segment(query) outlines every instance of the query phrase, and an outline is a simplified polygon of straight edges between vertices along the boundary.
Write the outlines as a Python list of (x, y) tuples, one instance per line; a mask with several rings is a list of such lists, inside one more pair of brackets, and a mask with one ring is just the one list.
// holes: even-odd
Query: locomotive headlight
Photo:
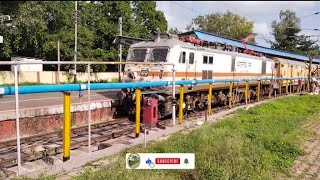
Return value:
[(141, 71), (140, 75), (146, 77), (148, 76), (148, 70), (141, 70)]

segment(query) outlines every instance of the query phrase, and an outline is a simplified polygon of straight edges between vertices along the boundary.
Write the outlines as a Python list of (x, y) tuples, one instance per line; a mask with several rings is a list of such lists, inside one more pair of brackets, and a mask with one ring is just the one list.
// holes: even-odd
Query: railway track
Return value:
[[(53, 132), (25, 138), (21, 138), (21, 158), (22, 162), (28, 162), (41, 159), (49, 165), (55, 164), (54, 163), (50, 156), (55, 156), (63, 153), (63, 142), (62, 131)], [(135, 122), (130, 121), (126, 118), (121, 118), (112, 121), (95, 124), (92, 124), (91, 129), (91, 145), (98, 147), (97, 150), (102, 150), (113, 145), (104, 142), (113, 139), (114, 139), (135, 133)], [(5, 173), (6, 177), (16, 174), (8, 169), (17, 165), (17, 153), (16, 140), (12, 140), (0, 143), (0, 175)], [(71, 131), (71, 150), (75, 150), (88, 145), (88, 127), (83, 127), (73, 128)], [(184, 115), (184, 121), (190, 121), (191, 119), (206, 116), (207, 109), (202, 111), (190, 112)], [(173, 124), (171, 119), (160, 120), (157, 127), (162, 129)], [(228, 106), (213, 107), (211, 112), (216, 113), (228, 109)], [(246, 103), (237, 103), (232, 105), (234, 107), (243, 105)], [(144, 129), (150, 127), (141, 124), (142, 133)], [(257, 101), (251, 100), (247, 103), (249, 104)], [(261, 102), (268, 98), (262, 97)], [(286, 95), (277, 95), (277, 97), (284, 96)]]

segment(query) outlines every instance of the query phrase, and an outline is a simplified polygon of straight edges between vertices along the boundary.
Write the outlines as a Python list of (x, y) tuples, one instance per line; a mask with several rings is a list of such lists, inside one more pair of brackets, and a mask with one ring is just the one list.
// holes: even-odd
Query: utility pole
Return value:
[(309, 58), (309, 64), (308, 71), (309, 69), (308, 74), (308, 82), (307, 87), (308, 93), (310, 93), (310, 89), (311, 83), (310, 85), (311, 79), (311, 72), (312, 68), (311, 70), (313, 58), (311, 55)]
[(77, 1), (75, 1), (75, 39), (74, 54), (74, 63), (75, 61), (74, 68), (74, 73), (75, 71), (74, 78), (74, 83), (77, 83), (77, 64), (76, 66), (77, 58), (77, 20), (78, 16), (77, 7)]
[[(57, 45), (57, 58), (58, 64), (60, 61), (60, 43), (58, 40)], [(57, 74), (58, 78), (57, 76), (58, 82), (59, 85), (60, 83), (60, 65), (59, 63), (58, 65), (58, 76)]]
[[(122, 17), (119, 17), (119, 28), (120, 36), (122, 36)], [(122, 62), (122, 46), (120, 43), (119, 54), (119, 62)], [(120, 63), (118, 69), (119, 67), (119, 82), (121, 82), (121, 74), (122, 66)]]

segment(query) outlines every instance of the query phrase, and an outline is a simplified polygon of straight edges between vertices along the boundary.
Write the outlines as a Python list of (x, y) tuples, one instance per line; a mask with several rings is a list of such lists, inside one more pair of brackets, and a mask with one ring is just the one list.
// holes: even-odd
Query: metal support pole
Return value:
[(18, 82), (18, 71), (16, 63), (14, 66), (15, 90), (15, 105), (16, 123), (16, 130), (17, 148), (17, 162), (18, 166), (17, 173), (19, 176), (21, 173), (21, 163), (20, 140), (20, 130), (19, 113), (19, 99)]
[(77, 1), (75, 1), (75, 39), (74, 54), (74, 62), (75, 60), (74, 68), (75, 72), (74, 79), (74, 83), (78, 82), (77, 81), (77, 63), (76, 65), (77, 59), (77, 17), (78, 19), (77, 15), (78, 17), (77, 6)]
[(180, 95), (179, 110), (179, 124), (182, 124), (183, 120), (183, 110), (184, 96), (184, 87), (185, 86), (181, 85), (180, 90)]
[(260, 99), (260, 94), (261, 84), (261, 80), (258, 80), (258, 84), (257, 95), (257, 100), (259, 103)]
[[(121, 37), (122, 35), (122, 17), (119, 17), (119, 33)], [(119, 48), (119, 62), (122, 62), (122, 46), (120, 43)], [(119, 65), (119, 82), (121, 82), (121, 71), (122, 67), (120, 63)]]
[(250, 82), (246, 81), (245, 88), (245, 103), (247, 106), (248, 102), (248, 95), (249, 83)]
[[(60, 63), (60, 43), (58, 40), (57, 45), (57, 61)], [(58, 65), (58, 74), (57, 81), (58, 79), (58, 84), (60, 84), (60, 65), (59, 63)]]
[(208, 103), (208, 112), (207, 110), (209, 116), (210, 115), (212, 114), (212, 106), (211, 108), (212, 100), (212, 83), (210, 83), (209, 86)]
[(303, 81), (303, 91), (307, 90), (306, 89), (306, 84), (304, 79)]
[(233, 108), (232, 107), (232, 99), (233, 95), (232, 91), (233, 87), (233, 82), (230, 82), (229, 89), (229, 109)]
[(176, 82), (175, 77), (175, 67), (173, 64), (172, 74), (173, 78), (172, 91), (172, 102), (173, 100), (172, 105), (172, 123), (174, 127), (176, 123), (176, 102), (175, 87)]
[(91, 76), (91, 69), (90, 64), (87, 65), (88, 71), (87, 69), (88, 77), (88, 153), (91, 153), (91, 90), (90, 86)]
[(140, 116), (141, 106), (140, 107), (141, 100), (141, 89), (137, 88), (135, 91), (136, 97), (135, 96), (136, 100), (136, 129), (135, 127), (136, 133), (136, 137), (139, 137), (140, 131)]
[(293, 80), (293, 94), (295, 91), (295, 80)]
[(68, 92), (64, 92), (64, 97), (63, 101), (64, 105), (64, 118), (63, 135), (63, 162), (64, 162), (70, 159), (70, 152), (71, 134), (71, 102), (70, 93)]
[(286, 95), (290, 94), (289, 93), (288, 90), (288, 78), (286, 81)]

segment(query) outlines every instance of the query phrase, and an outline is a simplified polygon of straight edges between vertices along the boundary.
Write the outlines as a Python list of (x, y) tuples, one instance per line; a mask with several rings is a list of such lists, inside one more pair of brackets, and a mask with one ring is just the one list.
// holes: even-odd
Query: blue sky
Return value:
[[(297, 16), (300, 17), (306, 16), (320, 11), (320, 1), (172, 1), (157, 1), (157, 9), (163, 11), (167, 19), (169, 28), (177, 27), (180, 31), (185, 31), (187, 24), (190, 24), (192, 19), (200, 15), (200, 13), (205, 14), (230, 11), (245, 17), (254, 22), (254, 32), (257, 33), (263, 34), (265, 38), (273, 40), (271, 33), (271, 22), (275, 20), (279, 21), (279, 14), (280, 10), (290, 9), (296, 12)], [(320, 29), (320, 14), (317, 15), (301, 18), (301, 28), (310, 29)], [(259, 45), (269, 47), (271, 46), (260, 36), (257, 36), (256, 41)], [(320, 35), (320, 31), (303, 30), (300, 34), (307, 35)], [(319, 37), (312, 37), (313, 40), (317, 40)]]

